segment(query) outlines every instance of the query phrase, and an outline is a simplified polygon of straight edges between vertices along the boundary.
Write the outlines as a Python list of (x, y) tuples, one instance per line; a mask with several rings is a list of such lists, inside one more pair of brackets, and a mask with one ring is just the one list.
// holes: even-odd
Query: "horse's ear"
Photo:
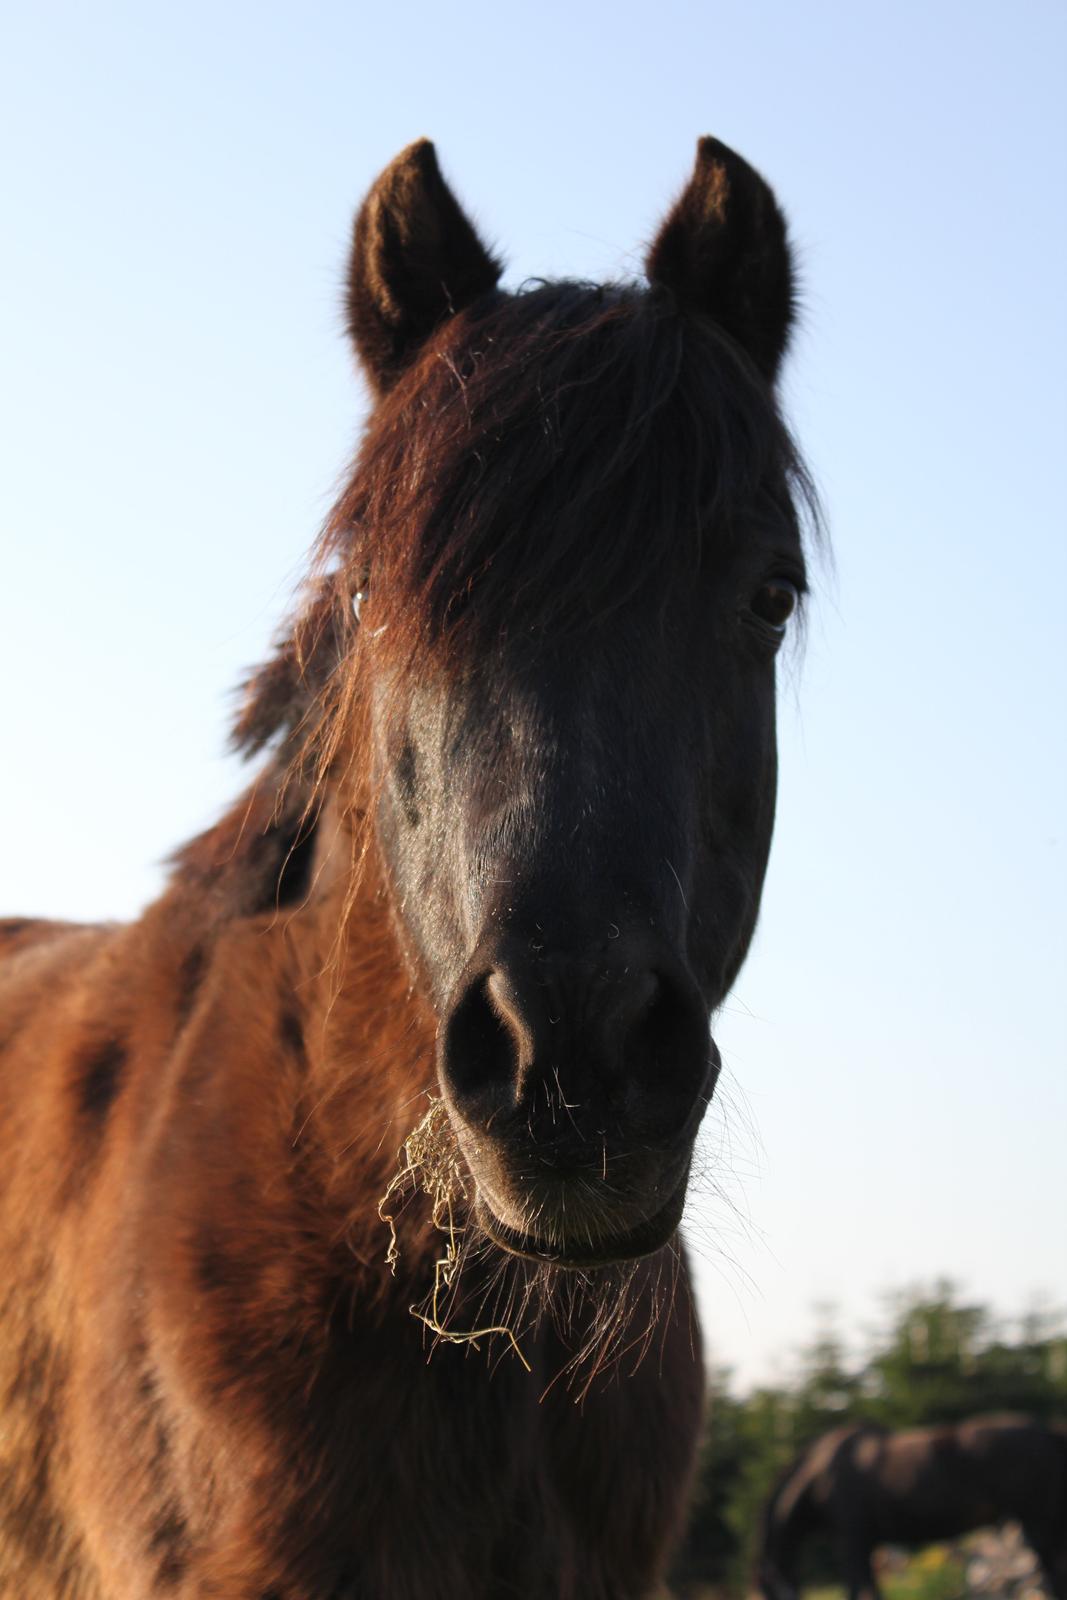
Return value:
[(794, 314), (793, 272), (785, 221), (770, 187), (741, 157), (713, 137), (703, 137), (698, 143), (696, 164), (689, 183), (667, 217), (646, 259), (649, 282), (670, 288), (680, 306), (713, 318), (745, 349), (762, 373), (773, 382), (786, 348)]
[(347, 325), (369, 382), (379, 394), (389, 389), (440, 322), (494, 288), (502, 268), (483, 245), (441, 175), (433, 144), (425, 139), (413, 143), (400, 153), (374, 184), (356, 217), (346, 296)]

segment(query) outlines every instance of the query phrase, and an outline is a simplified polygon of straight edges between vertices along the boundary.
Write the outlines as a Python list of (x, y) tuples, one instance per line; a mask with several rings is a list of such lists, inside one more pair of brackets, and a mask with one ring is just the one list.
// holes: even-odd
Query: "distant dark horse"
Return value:
[(376, 403), (349, 483), (329, 521), (300, 611), (274, 658), (252, 677), (235, 740), (267, 758), (251, 789), (216, 827), (180, 852), (167, 893), (130, 928), (9, 922), (0, 982), (0, 1594), (7, 1600), (622, 1600), (647, 1594), (662, 1572), (684, 1514), (702, 1405), (700, 1348), (678, 1236), (695, 1134), (720, 1069), (708, 1026), (744, 959), (759, 907), (775, 799), (775, 655), (805, 582), (796, 510), (806, 482), (776, 407), (773, 387), (793, 316), (786, 230), (770, 189), (737, 155), (707, 138), (691, 180), (651, 248), (646, 286), (550, 282), (513, 295), (442, 178), (430, 143), (411, 145), (377, 181), (357, 217), (348, 288), (348, 325)]
[(952, 1539), (970, 1531), (1009, 1520), (1018, 1521), (1041, 1564), (1050, 1592), (1060, 1600), (1067, 1600), (1067, 1428), (1043, 1425), (1019, 1416), (979, 1417), (953, 1426), (928, 1427), (894, 1433), (869, 1425), (852, 1425), (829, 1432), (810, 1445), (783, 1476), (766, 1506), (757, 1582), (768, 1600), (797, 1600), (797, 1559), (804, 1541), (815, 1532), (829, 1534), (836, 1543), (851, 1600), (867, 1600), (880, 1594), (872, 1574), (871, 1553), (880, 1544), (915, 1546)]

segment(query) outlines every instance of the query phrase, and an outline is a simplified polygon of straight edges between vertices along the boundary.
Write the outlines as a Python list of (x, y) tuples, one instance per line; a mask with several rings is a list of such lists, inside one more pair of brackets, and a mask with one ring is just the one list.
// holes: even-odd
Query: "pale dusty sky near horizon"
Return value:
[(819, 1301), (836, 1301), (847, 1334), (877, 1316), (880, 1291), (948, 1274), (1007, 1314), (1040, 1295), (1067, 1303), (1067, 1073), (1062, 1022), (1065, 963), (1063, 599), (1067, 592), (1063, 491), (1067, 133), (1062, 96), (1067, 14), (1059, 4), (737, 5), (586, 5), (409, 7), (404, 26), (340, 3), (81, 7), (45, 2), (9, 15), (0, 97), (7, 165), (3, 230), (0, 652), (5, 667), (2, 909), (89, 918), (133, 915), (160, 886), (162, 857), (217, 812), (244, 779), (222, 750), (230, 687), (267, 646), (354, 441), (365, 406), (340, 335), (339, 281), (352, 209), (383, 164), (412, 137), (431, 135), (456, 189), (507, 258), (509, 284), (536, 275), (633, 276), (656, 223), (687, 174), (698, 134), (715, 132), (762, 169), (788, 209), (803, 268), (805, 316), (784, 384), (788, 410), (826, 500), (835, 564), (819, 563), (807, 648), (782, 670), (780, 816), (757, 944), (716, 1030), (727, 1065), (688, 1219), (709, 1349), (747, 1384), (784, 1370)]

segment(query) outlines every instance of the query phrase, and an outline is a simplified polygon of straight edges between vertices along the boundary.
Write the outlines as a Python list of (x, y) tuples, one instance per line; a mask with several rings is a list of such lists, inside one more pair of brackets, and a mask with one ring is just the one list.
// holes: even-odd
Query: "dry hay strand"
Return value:
[(444, 1253), (434, 1262), (434, 1281), (428, 1309), (412, 1304), (408, 1310), (440, 1340), (480, 1348), (479, 1341), (497, 1334), (507, 1337), (513, 1351), (527, 1371), (531, 1369), (512, 1330), (503, 1323), (464, 1331), (447, 1326), (442, 1317), (441, 1297), (455, 1288), (460, 1268), (460, 1246), (464, 1229), (456, 1224), (454, 1204), (469, 1197), (458, 1148), (444, 1101), (432, 1095), (425, 1115), (407, 1137), (399, 1154), (399, 1167), (378, 1204), (378, 1215), (390, 1228), (390, 1241), (385, 1258), (395, 1276), (400, 1251), (397, 1229), (398, 1211), (389, 1204), (396, 1197), (421, 1192), (430, 1198), (432, 1223), (445, 1237)]

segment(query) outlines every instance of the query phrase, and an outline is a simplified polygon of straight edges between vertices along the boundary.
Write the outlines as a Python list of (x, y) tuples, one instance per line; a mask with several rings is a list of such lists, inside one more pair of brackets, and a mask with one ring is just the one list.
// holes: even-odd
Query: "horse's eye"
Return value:
[(786, 623), (796, 608), (799, 597), (798, 588), (787, 579), (778, 578), (765, 582), (754, 594), (751, 601), (751, 609), (760, 620), (778, 633), (784, 633)]

